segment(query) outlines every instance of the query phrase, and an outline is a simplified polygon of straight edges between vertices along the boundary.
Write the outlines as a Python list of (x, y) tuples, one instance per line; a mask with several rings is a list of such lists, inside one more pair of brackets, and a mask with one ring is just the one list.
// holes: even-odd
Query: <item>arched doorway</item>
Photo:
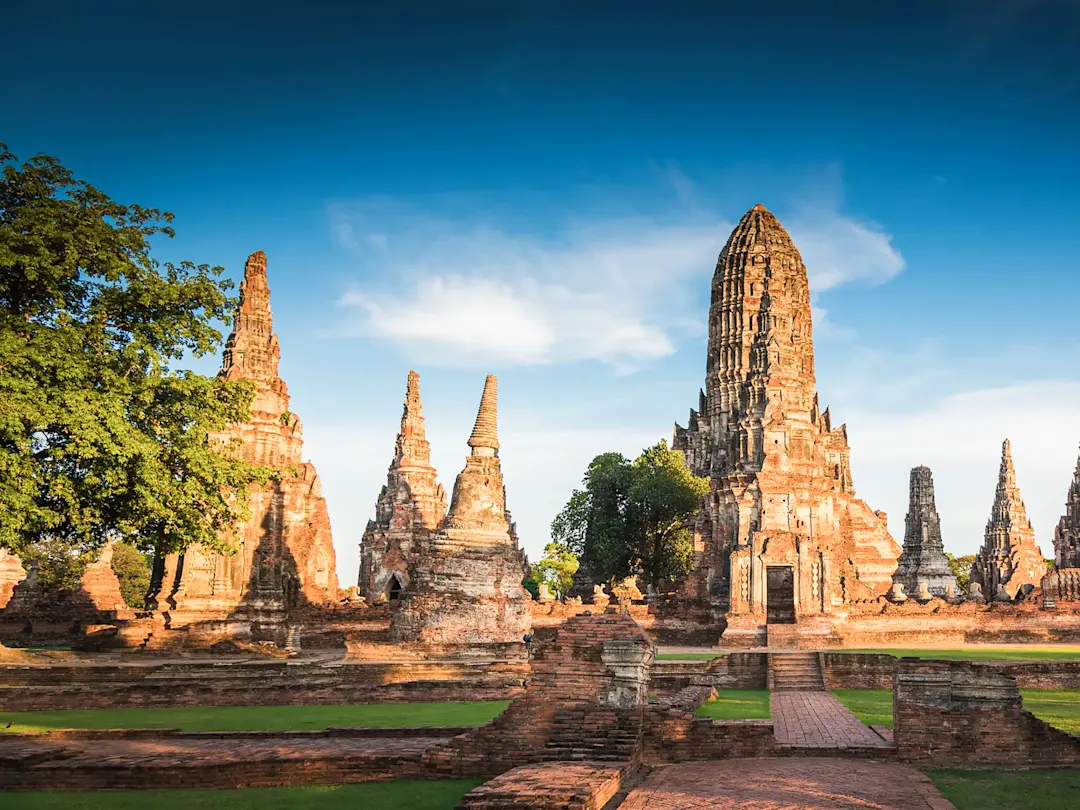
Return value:
[(400, 598), (403, 588), (401, 581), (395, 573), (388, 584), (387, 593), (387, 599), (392, 602), (397, 600)]

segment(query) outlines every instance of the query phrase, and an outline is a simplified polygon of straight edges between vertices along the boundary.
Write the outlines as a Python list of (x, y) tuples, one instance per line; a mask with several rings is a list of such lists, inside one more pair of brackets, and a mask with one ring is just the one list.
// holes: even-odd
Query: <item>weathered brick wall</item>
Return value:
[[(531, 678), (524, 693), (501, 716), (459, 738), (425, 753), (425, 760), (436, 773), (459, 776), (496, 775), (523, 765), (552, 760), (590, 760), (624, 762), (635, 758), (640, 746), (645, 694), (654, 647), (651, 641), (629, 615), (617, 612), (575, 616), (558, 627), (535, 631)], [(619, 650), (619, 660), (612, 659), (612, 647)], [(636, 655), (638, 664), (626, 663)]]
[(763, 653), (732, 652), (711, 660), (665, 660), (655, 662), (652, 669), (650, 695), (669, 695), (692, 685), (705, 685), (720, 688), (766, 688), (768, 673), (767, 655)]
[(824, 653), (824, 675), (827, 689), (892, 689), (897, 659), (889, 654)]
[(667, 700), (649, 704), (646, 710), (642, 757), (646, 763), (665, 763), (700, 760), (773, 756), (776, 752), (772, 721), (725, 721), (693, 716), (702, 704), (715, 693), (710, 686), (689, 686)]
[(1011, 767), (1044, 767), (1080, 764), (1080, 739), (1053, 727), (1024, 710), (1016, 681), (989, 667), (963, 662), (938, 662), (903, 659), (899, 662), (894, 684), (894, 738), (899, 759), (920, 765), (977, 765)]
[(522, 695), (529, 671), (525, 662), (394, 664), (339, 664), (329, 666), (280, 662), (233, 663), (212, 665), (188, 664), (95, 666), (0, 666), (0, 709), (10, 711), (48, 709), (202, 705), (305, 705), (374, 702), (507, 700)]

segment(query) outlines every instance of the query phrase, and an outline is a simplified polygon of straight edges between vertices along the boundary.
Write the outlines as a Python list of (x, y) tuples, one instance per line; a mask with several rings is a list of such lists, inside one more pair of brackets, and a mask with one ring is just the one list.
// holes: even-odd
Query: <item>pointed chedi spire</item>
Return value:
[(497, 423), (497, 381), (495, 375), (489, 375), (486, 380), (484, 390), (473, 431), (468, 441), (471, 451), (464, 468), (456, 480), (448, 514), (443, 526), (445, 537), (439, 539), (466, 545), (512, 544), (505, 504), (505, 493), (498, 454)]
[(1018, 592), (1027, 586), (1037, 587), (1046, 571), (1044, 560), (1035, 540), (1034, 533), (1016, 482), (1016, 475), (1009, 442), (1007, 438), (1002, 444), (1002, 455), (993, 506), (986, 527), (983, 546), (977, 555), (972, 571), (972, 579), (980, 583), (985, 597), (994, 599), (1015, 598)]
[(233, 329), (226, 344), (220, 376), (226, 379), (242, 379), (271, 384), (278, 380), (278, 365), (280, 354), (278, 339), (274, 332), (270, 302), (270, 291), (267, 278), (267, 263), (264, 251), (256, 251), (249, 256), (245, 264), (244, 278), (240, 285), (238, 307), (235, 315)]
[(497, 436), (497, 379), (495, 375), (487, 375), (485, 385), (473, 430), (467, 444), (472, 448), (473, 455), (497, 455), (497, 452), (483, 452), (487, 450), (497, 451), (499, 447)]
[(400, 466), (409, 466), (430, 467), (430, 445), (426, 438), (425, 423), (422, 410), (419, 376), (415, 371), (409, 370), (406, 393), (400, 427), (395, 448), (395, 462)]
[(1055, 564), (1058, 569), (1080, 568), (1080, 456), (1079, 454), (1073, 478), (1066, 496), (1065, 512), (1055, 529), (1054, 538)]

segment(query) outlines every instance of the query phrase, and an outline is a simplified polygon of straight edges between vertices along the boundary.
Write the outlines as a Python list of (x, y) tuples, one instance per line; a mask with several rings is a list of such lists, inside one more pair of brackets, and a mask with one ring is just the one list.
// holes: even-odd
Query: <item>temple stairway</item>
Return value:
[(769, 653), (768, 658), (769, 675), (768, 680), (770, 691), (788, 691), (792, 690), (809, 691), (825, 691), (825, 687), (819, 654), (815, 652), (793, 652), (789, 653)]

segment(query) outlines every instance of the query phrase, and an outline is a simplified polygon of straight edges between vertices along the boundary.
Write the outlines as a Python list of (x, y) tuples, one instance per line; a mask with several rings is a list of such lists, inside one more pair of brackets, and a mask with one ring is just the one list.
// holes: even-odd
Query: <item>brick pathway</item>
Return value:
[(654, 770), (643, 783), (633, 790), (621, 805), (622, 810), (955, 810), (922, 773), (907, 765), (864, 761), (797, 757), (799, 758), (722, 760), (665, 766)]
[(780, 691), (771, 693), (770, 698), (775, 737), (778, 744), (804, 748), (887, 748), (888, 744), (877, 734), (866, 726), (832, 695), (826, 692), (810, 691)]

